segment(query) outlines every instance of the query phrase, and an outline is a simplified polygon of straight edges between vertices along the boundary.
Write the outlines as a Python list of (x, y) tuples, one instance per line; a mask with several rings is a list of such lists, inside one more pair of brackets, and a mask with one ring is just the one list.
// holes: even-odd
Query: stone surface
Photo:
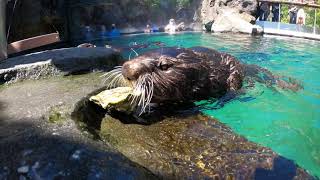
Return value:
[(44, 77), (62, 75), (76, 74), (98, 70), (109, 70), (115, 66), (120, 64), (122, 61), (120, 54), (116, 52), (110, 48), (70, 48), (51, 50), (30, 54), (16, 57), (5, 60), (0, 63), (0, 83), (4, 83), (27, 79), (39, 79), (40, 77)]
[[(95, 89), (103, 87), (101, 73), (90, 74), (64, 77), (59, 77), (37, 80), (28, 80), (13, 84), (0, 86), (0, 179), (86, 179), (90, 180), (95, 179), (158, 179), (150, 171), (133, 162), (119, 153), (111, 147), (90, 138), (78, 130), (76, 124), (70, 118), (71, 111), (74, 109), (74, 105), (83, 97)], [(58, 121), (48, 121), (52, 111), (61, 113), (64, 118)], [(29, 167), (27, 174), (25, 168), (18, 172), (19, 167)]]
[(201, 13), (201, 17), (203, 24), (207, 24), (207, 23), (215, 21), (219, 14), (224, 13), (226, 8), (227, 8), (235, 10), (240, 13), (244, 12), (251, 15), (255, 15), (257, 8), (258, 4), (257, 0), (203, 0), (202, 4)]
[(216, 120), (205, 117), (201, 115), (184, 117), (172, 117), (166, 118), (162, 121), (148, 126), (132, 124), (124, 124), (117, 120), (107, 116), (102, 122), (101, 127), (101, 136), (105, 141), (113, 146), (131, 160), (147, 168), (153, 173), (165, 178), (183, 179), (188, 178), (200, 179), (220, 177), (220, 179), (263, 179), (272, 176), (276, 179), (313, 179), (308, 174), (289, 160), (276, 154), (269, 149), (247, 141), (246, 139), (233, 133), (231, 130)]
[(213, 32), (225, 32), (244, 33), (251, 34), (253, 33), (253, 29), (255, 29), (255, 33), (260, 34), (264, 33), (263, 32), (263, 28), (259, 26), (255, 25), (253, 25), (247, 21), (251, 20), (250, 16), (245, 13), (243, 13), (239, 14), (238, 12), (233, 9), (226, 9), (224, 10), (226, 11), (221, 14), (219, 14), (212, 25), (211, 30)]
[(80, 127), (98, 136), (107, 144), (115, 148), (129, 159), (146, 168), (159, 177), (165, 179), (267, 179), (271, 177), (275, 179), (314, 179), (307, 172), (300, 168), (293, 162), (283, 157), (278, 155), (270, 149), (261, 146), (251, 142), (236, 134), (230, 129), (218, 121), (214, 119), (203, 116), (193, 109), (192, 106), (172, 107), (167, 106), (159, 107), (159, 112), (151, 110), (151, 115), (143, 116), (139, 118), (128, 116), (114, 112), (107, 111), (88, 101), (89, 95), (78, 103), (72, 116), (76, 121), (81, 120)]

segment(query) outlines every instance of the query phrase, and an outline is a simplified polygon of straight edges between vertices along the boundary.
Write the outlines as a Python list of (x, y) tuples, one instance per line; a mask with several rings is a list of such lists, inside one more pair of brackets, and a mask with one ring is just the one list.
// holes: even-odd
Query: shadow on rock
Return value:
[(5, 112), (4, 114), (6, 107), (6, 106), (4, 102), (0, 101), (0, 126), (2, 126), (4, 122), (3, 122), (5, 119)]
[(280, 157), (275, 158), (273, 163), (273, 167), (271, 170), (261, 169), (260, 168), (256, 169), (255, 179), (258, 180), (265, 180), (269, 179), (278, 180), (293, 180), (297, 174), (297, 166), (291, 161), (285, 158), (280, 156)]
[(21, 178), (34, 179), (158, 179), (152, 173), (139, 165), (134, 163), (125, 157), (98, 142), (92, 141), (85, 138), (75, 136), (67, 130), (63, 130), (55, 134), (43, 127), (39, 127), (27, 122), (33, 122), (33, 120), (25, 119), (21, 123), (11, 124), (11, 126), (20, 126), (24, 128), (18, 131), (13, 131), (0, 139), (0, 179), (17, 179)]

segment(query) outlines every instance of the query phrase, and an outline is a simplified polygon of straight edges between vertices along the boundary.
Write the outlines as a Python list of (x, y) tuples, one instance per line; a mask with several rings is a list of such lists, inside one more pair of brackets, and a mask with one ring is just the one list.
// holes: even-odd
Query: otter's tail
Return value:
[(295, 92), (300, 90), (304, 88), (303, 87), (301, 83), (295, 79), (290, 77), (283, 76), (279, 76), (275, 75), (268, 70), (259, 66), (255, 65), (245, 65), (245, 69), (246, 77), (248, 77), (250, 82), (252, 83), (253, 81), (265, 84), (268, 86), (273, 86), (275, 85), (282, 89), (286, 89), (291, 90)]

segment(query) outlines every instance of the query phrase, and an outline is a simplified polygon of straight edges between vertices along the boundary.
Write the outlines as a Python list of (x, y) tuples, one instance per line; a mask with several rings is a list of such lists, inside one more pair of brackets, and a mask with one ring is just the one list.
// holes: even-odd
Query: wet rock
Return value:
[(201, 178), (224, 179), (259, 179), (268, 177), (271, 175), (276, 178), (285, 179), (297, 178), (298, 179), (309, 179), (313, 178), (292, 162), (278, 155), (271, 150), (250, 142), (244, 138), (234, 133), (228, 128), (216, 120), (200, 115), (169, 117), (157, 123), (146, 126), (137, 124), (125, 124), (118, 120), (108, 115), (102, 120), (100, 134), (102, 139), (107, 143), (111, 145), (131, 160), (147, 168), (152, 172), (161, 177), (177, 179), (184, 178), (193, 178), (197, 179)]
[(0, 63), (0, 84), (10, 82), (14, 82), (19, 80), (32, 79), (38, 79), (42, 77), (76, 74), (81, 74), (85, 72), (100, 70), (108, 70), (121, 63), (122, 59), (119, 53), (109, 48), (67, 48), (63, 49), (50, 50), (21, 56), (8, 59)]

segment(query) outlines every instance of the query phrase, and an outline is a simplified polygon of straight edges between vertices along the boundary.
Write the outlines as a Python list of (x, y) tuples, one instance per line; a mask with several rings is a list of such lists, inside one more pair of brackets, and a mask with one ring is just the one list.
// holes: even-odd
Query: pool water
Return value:
[[(204, 33), (184, 33), (173, 35), (161, 34), (126, 36), (110, 41), (98, 42), (99, 45), (111, 44), (120, 47), (137, 44), (146, 44), (159, 41), (163, 43), (167, 46), (178, 46), (182, 47), (203, 46), (215, 49), (229, 53), (235, 56), (243, 62), (251, 64), (256, 64), (270, 70), (275, 74), (289, 76), (298, 80), (303, 84), (304, 89), (298, 92), (293, 92), (277, 88), (271, 89), (262, 84), (258, 84), (253, 88), (247, 89), (247, 93), (236, 99), (226, 104), (221, 108), (216, 108), (216, 102), (212, 101), (201, 102), (202, 111), (206, 114), (218, 119), (229, 126), (236, 132), (244, 136), (248, 139), (252, 141), (271, 148), (278, 153), (283, 156), (293, 160), (302, 167), (306, 169), (313, 175), (320, 177), (320, 42), (307, 40), (278, 37), (253, 37), (245, 35), (229, 35), (224, 34), (216, 35)], [(137, 53), (139, 54), (146, 50), (145, 48), (135, 48), (123, 54), (128, 58), (133, 58)], [(152, 45), (146, 49), (158, 47), (156, 45)]]

